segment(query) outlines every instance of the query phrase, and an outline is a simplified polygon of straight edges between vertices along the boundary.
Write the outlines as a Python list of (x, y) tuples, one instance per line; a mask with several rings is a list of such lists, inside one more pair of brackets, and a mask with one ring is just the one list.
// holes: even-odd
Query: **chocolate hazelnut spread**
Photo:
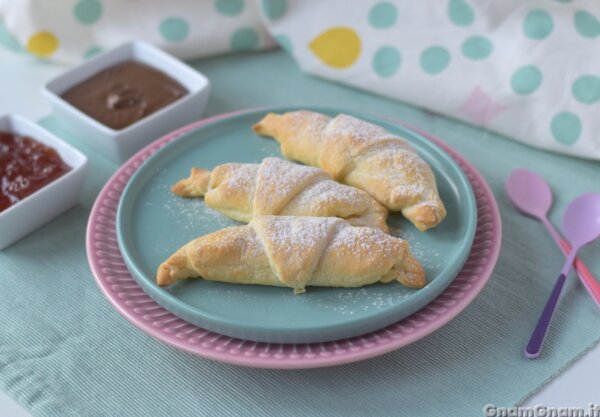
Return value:
[(188, 93), (184, 87), (166, 74), (147, 65), (136, 61), (126, 61), (106, 69), (66, 91), (61, 97), (68, 102), (93, 118), (105, 125), (116, 130), (124, 128), (172, 103)]

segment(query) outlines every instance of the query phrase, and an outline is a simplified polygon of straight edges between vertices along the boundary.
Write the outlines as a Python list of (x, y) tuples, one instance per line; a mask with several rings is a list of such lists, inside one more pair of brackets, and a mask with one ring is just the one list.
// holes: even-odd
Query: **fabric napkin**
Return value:
[(260, 19), (259, 4), (253, 0), (179, 0), (175, 1), (153, 0), (124, 1), (120, 0), (63, 0), (59, 1), (35, 0), (18, 1), (0, 0), (0, 21), (4, 20), (4, 25), (0, 25), (0, 44), (14, 50), (23, 50), (42, 58), (73, 64), (129, 41), (139, 39), (153, 44), (181, 58), (187, 59), (227, 52), (236, 52), (270, 47), (275, 44)]
[(308, 1), (290, 2), (288, 13), (275, 20), (266, 20), (270, 31), (282, 46), (292, 54), (305, 71), (393, 98), (481, 126), (535, 146), (563, 153), (596, 159), (600, 158), (600, 118), (598, 114), (600, 103), (600, 59), (595, 51), (600, 35), (600, 3), (586, 0), (573, 2), (538, 0), (529, 1), (509, 0), (494, 2), (483, 0), (458, 0), (427, 2), (412, 2), (403, 0), (356, 2), (350, 8), (347, 1), (334, 0), (329, 2)]

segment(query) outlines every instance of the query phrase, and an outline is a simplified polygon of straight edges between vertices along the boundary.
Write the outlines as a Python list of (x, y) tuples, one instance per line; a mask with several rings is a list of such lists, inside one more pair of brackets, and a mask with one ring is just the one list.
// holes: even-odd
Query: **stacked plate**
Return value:
[[(153, 143), (130, 159), (108, 182), (98, 197), (89, 220), (87, 239), (88, 259), (98, 284), (114, 307), (137, 327), (156, 338), (181, 349), (207, 358), (248, 366), (278, 368), (299, 368), (327, 366), (360, 360), (387, 352), (408, 344), (434, 331), (462, 311), (479, 292), (490, 276), (499, 254), (501, 231), (500, 218), (494, 198), (485, 182), (472, 166), (444, 144), (423, 133), (396, 123), (362, 115), (350, 114), (381, 126), (409, 141), (434, 170), (440, 194), (449, 214), (439, 227), (422, 234), (399, 215), (391, 215), (388, 222), (395, 234), (409, 240), (413, 254), (424, 264), (429, 284), (421, 290), (408, 289), (398, 284), (377, 284), (357, 289), (309, 288), (306, 294), (296, 295), (288, 288), (242, 286), (199, 280), (180, 283), (166, 289), (157, 287), (154, 280), (157, 266), (182, 245), (197, 237), (237, 223), (206, 207), (201, 199), (181, 199), (170, 192), (170, 185), (188, 175), (191, 166), (208, 168), (227, 162), (259, 162), (266, 156), (281, 156), (277, 142), (253, 135), (249, 127), (263, 117), (265, 109), (218, 116), (189, 125)], [(334, 109), (308, 109), (332, 115), (344, 112)], [(268, 110), (279, 113), (295, 109), (279, 108)]]

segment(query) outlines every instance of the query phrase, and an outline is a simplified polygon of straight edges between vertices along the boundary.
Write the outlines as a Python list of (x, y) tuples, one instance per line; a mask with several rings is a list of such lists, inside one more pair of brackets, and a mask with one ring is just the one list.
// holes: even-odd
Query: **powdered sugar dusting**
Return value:
[[(222, 228), (231, 226), (231, 221), (225, 216), (205, 205), (202, 199), (193, 198), (189, 199), (178, 197), (171, 192), (169, 185), (164, 185), (155, 191), (165, 195), (161, 199), (164, 203), (162, 211), (165, 217), (168, 217), (168, 221), (173, 223), (175, 227), (184, 229), (189, 231), (200, 230), (204, 225), (209, 224), (213, 225), (217, 228)], [(146, 201), (144, 204), (152, 204)]]
[(394, 238), (377, 229), (361, 227), (360, 228), (348, 226), (346, 223), (343, 227), (339, 228), (328, 248), (333, 251), (345, 249), (346, 250), (356, 248), (360, 249), (360, 253), (370, 253), (373, 251), (382, 252), (386, 258), (392, 257), (397, 254), (398, 246), (394, 244)]
[(375, 284), (379, 288), (372, 287), (368, 288), (357, 288), (339, 289), (329, 297), (320, 300), (315, 304), (314, 308), (333, 312), (345, 316), (361, 315), (361, 313), (365, 313), (379, 311), (396, 306), (396, 305), (412, 295), (416, 291), (404, 288), (398, 288), (400, 284), (394, 282), (386, 284)]
[(391, 143), (381, 148), (374, 149), (361, 157), (361, 161), (371, 166), (378, 166), (383, 168), (375, 171), (370, 170), (368, 174), (373, 179), (389, 184), (389, 191), (393, 194), (401, 195), (409, 201), (414, 200), (419, 201), (432, 198), (430, 191), (435, 191), (435, 181), (431, 169), (420, 157), (414, 150), (403, 147), (395, 143)]
[(230, 177), (226, 180), (228, 187), (232, 189), (236, 189), (240, 190), (251, 191), (254, 185), (256, 174), (258, 170), (258, 164), (234, 164), (235, 168), (229, 172), (231, 172)]
[(387, 132), (384, 128), (344, 114), (340, 114), (333, 119), (326, 128), (325, 134), (332, 137), (346, 136), (356, 140), (367, 142), (377, 142), (383, 139), (394, 137), (391, 133)]
[(308, 217), (272, 216), (264, 216), (257, 218), (256, 222), (260, 224), (264, 224), (266, 234), (264, 240), (268, 241), (270, 246), (276, 250), (290, 253), (290, 255), (295, 254), (300, 250), (308, 250), (315, 247), (327, 237), (333, 227), (342, 220), (335, 218)]
[(258, 178), (255, 199), (257, 203), (255, 206), (255, 212), (277, 214), (283, 207), (292, 198), (298, 193), (302, 191), (302, 185), (310, 181), (310, 179), (320, 175), (321, 170), (311, 167), (296, 164), (277, 158), (265, 158), (260, 165), (258, 169)]
[(309, 134), (313, 134), (317, 136), (321, 135), (326, 126), (330, 122), (331, 118), (323, 114), (309, 111), (297, 111), (286, 114), (290, 116), (286, 121), (290, 126), (290, 131), (297, 131), (301, 129), (305, 135)]
[(322, 205), (329, 205), (335, 203), (342, 204), (348, 207), (359, 207), (361, 213), (367, 210), (367, 204), (359, 204), (365, 201), (365, 195), (358, 189), (340, 184), (332, 180), (324, 174), (306, 188), (299, 194), (298, 194), (294, 203), (300, 206), (309, 206), (313, 205), (317, 202)]
[(390, 228), (389, 232), (392, 236), (403, 239), (408, 241), (412, 255), (420, 262), (427, 271), (434, 271), (438, 270), (443, 266), (442, 262), (444, 258), (437, 249), (427, 245), (416, 233), (423, 233), (412, 229), (413, 228), (405, 230), (398, 228)]

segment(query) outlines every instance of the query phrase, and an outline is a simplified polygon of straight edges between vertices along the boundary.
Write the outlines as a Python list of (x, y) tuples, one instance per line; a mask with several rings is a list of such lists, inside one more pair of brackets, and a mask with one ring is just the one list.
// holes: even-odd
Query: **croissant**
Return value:
[(296, 164), (277, 158), (266, 158), (259, 164), (229, 163), (217, 166), (212, 172), (194, 167), (189, 177), (178, 182), (172, 187), (172, 191), (181, 196), (188, 197), (204, 197), (207, 206), (218, 210), (230, 217), (241, 222), (250, 222), (255, 215), (278, 215), (336, 217), (348, 220), (352, 225), (359, 226), (375, 227), (387, 232), (386, 218), (388, 211), (364, 191), (335, 182), (320, 169)]
[(446, 210), (438, 194), (435, 178), (431, 168), (417, 153), (411, 145), (380, 127), (344, 114), (332, 118), (315, 112), (297, 111), (281, 115), (270, 113), (252, 128), (257, 134), (274, 137), (280, 144), (285, 157), (321, 168), (335, 180), (364, 190), (391, 211), (399, 211), (421, 231), (426, 230), (439, 224), (445, 218)]
[(269, 285), (293, 288), (295, 293), (304, 293), (306, 286), (358, 287), (381, 281), (385, 283), (396, 280), (408, 287), (421, 289), (425, 284), (425, 275), (422, 266), (410, 253), (408, 242), (388, 235), (378, 229), (352, 226), (344, 220), (331, 217), (256, 216), (249, 224), (225, 229), (200, 237), (186, 244), (160, 265), (157, 271), (157, 284), (163, 287), (179, 280), (201, 277), (205, 279), (231, 283)]

